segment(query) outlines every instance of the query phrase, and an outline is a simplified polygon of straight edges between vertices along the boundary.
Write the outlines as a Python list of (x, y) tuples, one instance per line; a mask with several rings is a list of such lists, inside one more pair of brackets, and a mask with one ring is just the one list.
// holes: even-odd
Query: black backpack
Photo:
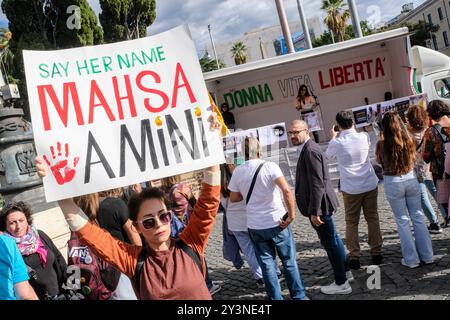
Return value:
[[(147, 257), (148, 250), (147, 245), (145, 245), (139, 255), (136, 267), (136, 270), (132, 280), (133, 285), (136, 296), (140, 298), (140, 281), (144, 263)], [(199, 255), (183, 241), (180, 238), (175, 240), (175, 246), (183, 250), (188, 256), (192, 258), (202, 274), (203, 274), (203, 267)]]

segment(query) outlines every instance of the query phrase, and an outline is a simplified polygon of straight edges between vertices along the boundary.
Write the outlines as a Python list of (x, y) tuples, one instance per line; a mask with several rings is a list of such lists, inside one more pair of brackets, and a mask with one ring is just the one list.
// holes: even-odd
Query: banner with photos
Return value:
[(428, 100), (427, 96), (424, 92), (424, 94), (409, 96), (386, 101), (364, 106), (357, 107), (353, 108), (347, 110), (352, 112), (356, 128), (364, 127), (372, 124), (377, 118), (381, 118), (385, 113), (390, 111), (394, 111), (398, 112), (402, 120), (406, 122), (405, 114), (409, 107), (413, 105), (418, 105), (424, 108), (426, 108)]
[(287, 145), (287, 133), (285, 123), (279, 123), (262, 127), (239, 131), (234, 132), (229, 134), (223, 138), (224, 153), (228, 163), (239, 161), (239, 162), (243, 162), (242, 145), (246, 137), (252, 137), (259, 140), (261, 148), (269, 148), (273, 146)]

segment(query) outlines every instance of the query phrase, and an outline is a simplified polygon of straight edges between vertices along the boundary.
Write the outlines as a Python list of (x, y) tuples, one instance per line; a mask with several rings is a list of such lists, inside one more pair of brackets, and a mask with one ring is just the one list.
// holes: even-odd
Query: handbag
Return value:
[(449, 203), (450, 189), (450, 180), (446, 178), (446, 173), (444, 172), (442, 179), (438, 179), (436, 182), (436, 190), (437, 188), (436, 199), (437, 203), (441, 204), (445, 204)]

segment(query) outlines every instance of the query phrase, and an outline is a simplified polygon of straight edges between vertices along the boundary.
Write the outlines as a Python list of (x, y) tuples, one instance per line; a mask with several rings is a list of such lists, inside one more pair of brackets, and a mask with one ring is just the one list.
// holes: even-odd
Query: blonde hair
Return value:
[(97, 222), (97, 213), (99, 209), (99, 194), (97, 193), (92, 193), (94, 194), (89, 194), (77, 197), (74, 197), (73, 199), (75, 203), (88, 217), (91, 221)]
[(255, 138), (251, 137), (246, 137), (244, 142), (242, 145), (242, 150), (244, 154), (245, 158), (245, 160), (257, 159), (261, 158), (261, 150), (259, 141)]

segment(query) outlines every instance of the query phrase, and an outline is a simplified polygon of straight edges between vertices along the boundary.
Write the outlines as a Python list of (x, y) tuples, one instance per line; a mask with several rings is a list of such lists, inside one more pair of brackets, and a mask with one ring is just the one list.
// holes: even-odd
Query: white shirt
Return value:
[(229, 198), (225, 198), (221, 197), (221, 203), (225, 211), (226, 216), (227, 220), (228, 228), (231, 231), (248, 231), (247, 224), (247, 214), (246, 209), (245, 200), (238, 202), (234, 203), (229, 200)]
[(364, 132), (359, 133), (354, 129), (349, 129), (341, 132), (338, 138), (331, 140), (325, 153), (328, 159), (337, 158), (340, 175), (341, 191), (351, 194), (359, 194), (374, 190), (377, 186), (379, 181), (371, 164), (369, 156), (370, 143), (370, 139), (368, 134)]
[[(251, 229), (262, 230), (279, 226), (279, 221), (286, 212), (285, 208), (282, 201), (282, 195), (281, 191), (275, 183), (276, 178), (284, 176), (279, 166), (272, 162), (265, 162), (258, 175), (254, 187), (250, 200), (246, 207), (247, 217), (247, 227)], [(233, 192), (239, 192), (243, 197), (245, 202), (254, 175), (258, 167), (264, 160), (254, 159), (245, 162), (243, 165), (237, 167), (233, 173), (232, 177), (229, 184), (228, 189)]]

